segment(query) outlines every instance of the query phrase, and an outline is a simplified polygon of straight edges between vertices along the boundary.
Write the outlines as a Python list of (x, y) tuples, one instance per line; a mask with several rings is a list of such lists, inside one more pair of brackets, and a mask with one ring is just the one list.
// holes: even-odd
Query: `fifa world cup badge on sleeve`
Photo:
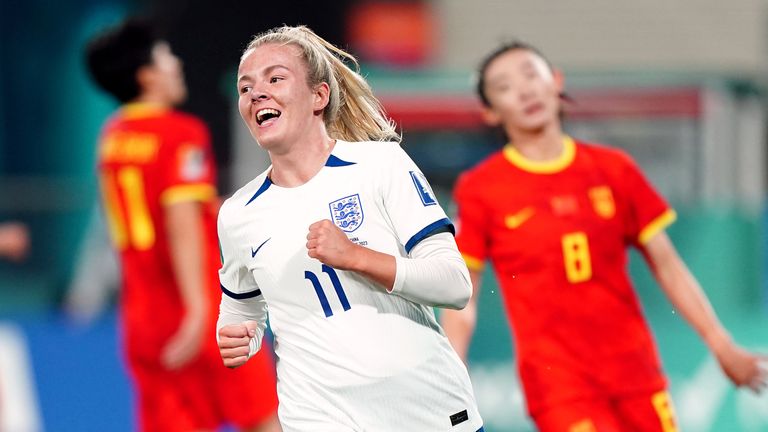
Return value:
[(199, 180), (204, 177), (207, 173), (205, 162), (205, 155), (203, 149), (198, 146), (188, 145), (181, 148), (180, 153), (180, 170), (181, 176), (184, 180), (189, 181)]
[(329, 203), (331, 218), (335, 225), (345, 232), (350, 233), (355, 231), (362, 225), (364, 218), (363, 208), (359, 194), (356, 194), (341, 198)]
[(437, 203), (434, 193), (431, 189), (425, 177), (421, 172), (415, 171), (408, 171), (412, 179), (423, 205), (425, 206), (436, 205)]

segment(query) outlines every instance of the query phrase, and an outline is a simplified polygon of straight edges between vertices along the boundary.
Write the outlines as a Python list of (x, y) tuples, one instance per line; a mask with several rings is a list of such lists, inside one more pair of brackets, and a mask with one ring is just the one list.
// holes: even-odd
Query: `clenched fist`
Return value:
[(226, 367), (235, 368), (245, 364), (250, 357), (250, 345), (252, 340), (256, 334), (257, 323), (254, 321), (247, 321), (240, 324), (228, 325), (221, 328), (218, 333), (218, 345), (223, 362)]
[(344, 232), (329, 220), (321, 220), (310, 225), (306, 245), (309, 257), (314, 258), (331, 267), (341, 270), (355, 270), (359, 253), (360, 246), (349, 240)]

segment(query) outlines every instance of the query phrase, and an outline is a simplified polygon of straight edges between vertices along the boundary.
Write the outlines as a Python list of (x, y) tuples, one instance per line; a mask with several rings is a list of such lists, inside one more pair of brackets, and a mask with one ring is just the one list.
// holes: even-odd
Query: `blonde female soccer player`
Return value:
[(303, 27), (282, 27), (256, 37), (242, 55), (238, 72), (239, 112), (254, 138), (269, 154), (272, 165), (228, 199), (220, 211), (218, 224), (223, 261), (220, 277), (223, 292), (218, 333), (221, 354), (226, 365), (237, 368), (259, 349), (268, 312), (276, 346), (280, 421), (285, 431), (477, 431), (483, 429), (466, 369), (436, 322), (432, 307), (463, 308), (471, 295), (469, 275), (453, 239), (453, 226), (438, 203), (422, 173), (398, 145), (399, 138), (364, 79), (342, 61), (355, 59)]

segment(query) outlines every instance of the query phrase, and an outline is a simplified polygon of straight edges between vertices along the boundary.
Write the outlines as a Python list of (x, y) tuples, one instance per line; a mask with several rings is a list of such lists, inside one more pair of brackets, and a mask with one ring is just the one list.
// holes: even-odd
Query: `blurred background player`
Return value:
[(88, 66), (96, 82), (124, 105), (104, 125), (99, 148), (98, 161), (103, 203), (113, 243), (119, 253), (123, 280), (121, 314), (126, 355), (138, 394), (141, 430), (150, 431), (191, 431), (210, 430), (229, 422), (243, 429), (266, 431), (278, 431), (274, 370), (269, 353), (265, 352), (254, 358), (248, 368), (233, 371), (222, 366), (215, 343), (214, 332), (220, 294), (216, 274), (220, 263), (214, 224), (218, 207), (215, 177), (207, 128), (199, 119), (173, 109), (185, 100), (187, 92), (180, 61), (148, 21), (131, 19), (93, 39), (87, 47)]
[[(664, 230), (677, 216), (650, 184), (630, 157), (621, 151), (578, 141), (563, 134), (560, 117), (563, 78), (533, 47), (519, 42), (498, 47), (480, 66), (477, 90), (483, 105), (483, 117), (489, 125), (501, 127), (509, 141), (507, 146), (461, 176), (454, 191), (460, 226), (456, 241), (469, 267), (474, 289), (479, 289), (484, 260), (490, 260), (499, 279), (516, 344), (517, 362), (530, 414), (540, 431), (676, 431), (675, 418), (656, 348), (627, 273), (627, 247), (639, 247), (669, 301), (698, 333), (733, 383), (759, 391), (765, 387), (768, 373), (760, 358), (738, 347), (718, 320), (701, 288), (683, 263)], [(465, 359), (476, 321), (477, 291), (464, 311), (445, 311), (442, 323), (457, 352)]]
[(242, 56), (238, 71), (239, 112), (255, 141), (268, 152), (272, 165), (235, 193), (221, 208), (218, 225), (224, 264), (220, 273), (223, 295), (219, 324), (221, 356), (232, 368), (245, 364), (258, 351), (266, 324), (267, 306), (276, 344), (281, 423), (286, 431), (481, 431), (483, 427), (467, 371), (445, 337), (436, 320), (432, 307), (462, 308), (471, 294), (468, 273), (453, 239), (453, 227), (417, 166), (399, 146), (400, 138), (364, 78), (344, 63), (357, 61), (304, 26), (276, 28), (254, 38)]

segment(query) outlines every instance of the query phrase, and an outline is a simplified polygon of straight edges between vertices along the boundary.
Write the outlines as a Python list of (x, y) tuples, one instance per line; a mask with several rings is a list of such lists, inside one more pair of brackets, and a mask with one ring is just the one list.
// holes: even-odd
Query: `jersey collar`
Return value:
[(127, 119), (138, 119), (158, 116), (168, 111), (168, 108), (161, 105), (144, 102), (131, 102), (133, 103), (128, 103), (122, 106), (121, 111), (123, 117)]
[(326, 167), (340, 167), (352, 165), (354, 165), (357, 163), (344, 160), (343, 160), (332, 154), (330, 154), (325, 164)]
[(574, 161), (576, 150), (576, 145), (572, 138), (568, 136), (563, 136), (563, 150), (560, 156), (556, 159), (548, 161), (536, 161), (528, 159), (515, 149), (511, 144), (507, 144), (503, 150), (504, 157), (515, 166), (527, 172), (538, 174), (553, 174), (561, 171), (568, 167)]
[[(343, 160), (332, 154), (331, 154), (327, 160), (324, 166), (329, 167), (341, 167), (353, 165), (357, 163)], [(263, 183), (256, 192), (248, 201), (245, 205), (248, 205), (262, 194), (273, 184), (271, 180), (269, 175), (267, 175)], [(271, 173), (271, 166), (269, 170)]]

